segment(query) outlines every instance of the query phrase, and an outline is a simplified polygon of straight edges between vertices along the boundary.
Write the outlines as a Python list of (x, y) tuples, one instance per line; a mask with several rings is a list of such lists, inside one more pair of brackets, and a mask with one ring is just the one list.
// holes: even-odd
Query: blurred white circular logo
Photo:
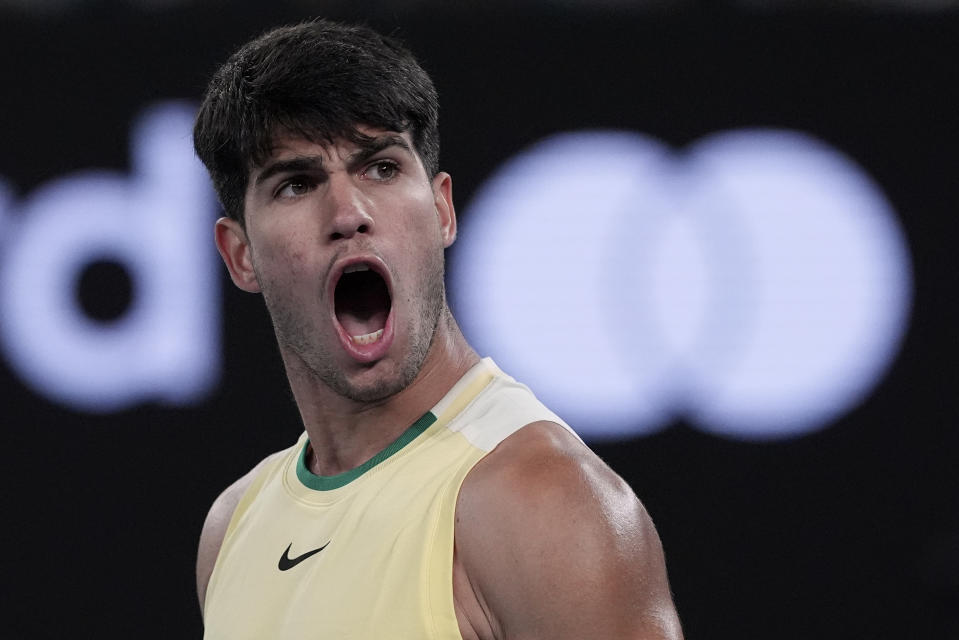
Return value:
[(910, 254), (895, 214), (876, 184), (852, 160), (820, 141), (792, 131), (743, 130), (712, 135), (680, 155), (651, 138), (628, 132), (578, 132), (553, 136), (510, 160), (480, 188), (464, 215), (461, 234), (450, 266), (451, 296), (463, 329), (475, 346), (533, 389), (542, 400), (589, 439), (648, 435), (680, 417), (709, 432), (753, 441), (792, 437), (821, 428), (864, 400), (894, 359), (907, 325), (912, 293)]

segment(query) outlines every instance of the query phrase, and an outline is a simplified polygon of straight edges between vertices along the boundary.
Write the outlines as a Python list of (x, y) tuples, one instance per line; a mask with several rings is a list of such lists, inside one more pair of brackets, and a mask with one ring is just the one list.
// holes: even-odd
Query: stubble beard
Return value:
[[(305, 316), (301, 306), (280, 303), (271, 296), (272, 288), (263, 287), (264, 298), (271, 317), (278, 342), (286, 360), (288, 354), (300, 362), (312, 378), (342, 397), (358, 403), (369, 404), (384, 401), (409, 386), (418, 375), (427, 357), (446, 307), (443, 256), (441, 251), (439, 257), (435, 257), (421, 268), (417, 282), (410, 295), (412, 315), (405, 328), (408, 349), (392, 366), (393, 370), (384, 372), (367, 385), (355, 384), (337, 364), (330, 347), (337, 339), (323, 340), (317, 335), (316, 319)], [(368, 366), (385, 368), (386, 363), (378, 362)], [(291, 363), (287, 362), (288, 373)]]

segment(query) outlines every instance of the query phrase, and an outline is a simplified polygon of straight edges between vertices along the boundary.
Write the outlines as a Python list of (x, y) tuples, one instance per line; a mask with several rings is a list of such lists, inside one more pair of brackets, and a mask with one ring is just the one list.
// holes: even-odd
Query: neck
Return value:
[(313, 450), (308, 454), (309, 468), (318, 475), (335, 475), (355, 468), (389, 445), (411, 425), (434, 406), (467, 371), (478, 362), (479, 357), (466, 341), (454, 319), (448, 311), (442, 315), (428, 353), (418, 373), (409, 385), (397, 393), (379, 401), (370, 403), (358, 402), (341, 396), (309, 372), (300, 359), (284, 350), (282, 354), (293, 393)]

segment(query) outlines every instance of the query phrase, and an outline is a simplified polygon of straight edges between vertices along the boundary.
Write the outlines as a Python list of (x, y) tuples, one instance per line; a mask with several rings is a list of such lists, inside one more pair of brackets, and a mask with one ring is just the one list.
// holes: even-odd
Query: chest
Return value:
[(206, 638), (435, 638), (460, 638), (453, 589), (453, 527), (460, 474), (435, 473), (430, 477), (410, 477), (374, 483), (333, 500), (304, 501), (286, 491), (282, 481), (267, 484), (233, 525), (221, 549), (212, 578), (205, 616)]

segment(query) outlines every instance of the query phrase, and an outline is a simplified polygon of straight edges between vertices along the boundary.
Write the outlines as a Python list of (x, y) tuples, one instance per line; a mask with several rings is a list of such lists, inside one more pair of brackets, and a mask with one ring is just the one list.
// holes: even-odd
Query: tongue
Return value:
[(338, 315), (338, 319), (340, 323), (349, 335), (354, 337), (366, 335), (377, 331), (384, 328), (388, 314), (386, 310), (380, 309), (373, 310), (363, 313), (357, 313), (355, 309), (341, 311)]

